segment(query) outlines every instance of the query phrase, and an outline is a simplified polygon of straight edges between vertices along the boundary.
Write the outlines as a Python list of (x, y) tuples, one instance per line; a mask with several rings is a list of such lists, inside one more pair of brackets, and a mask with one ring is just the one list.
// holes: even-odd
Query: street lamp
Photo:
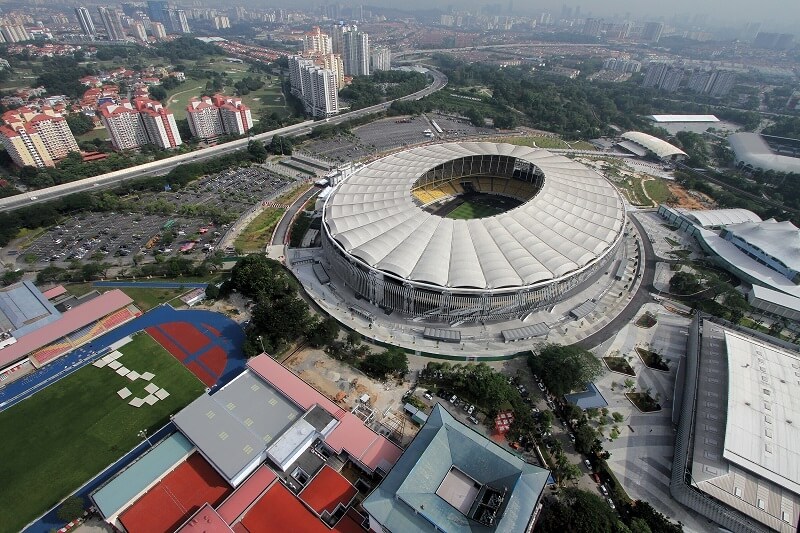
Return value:
[(261, 335), (260, 335), (257, 337), (260, 343), (262, 349), (262, 353), (266, 353), (266, 351), (263, 344), (263, 339)]
[(140, 438), (146, 440), (149, 446), (152, 447), (152, 444), (147, 435), (147, 429), (141, 429), (137, 434)]

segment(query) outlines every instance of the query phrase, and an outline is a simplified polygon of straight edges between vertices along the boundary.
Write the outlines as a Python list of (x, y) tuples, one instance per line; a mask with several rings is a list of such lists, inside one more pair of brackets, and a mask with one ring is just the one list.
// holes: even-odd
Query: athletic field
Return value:
[[(66, 377), (0, 414), (0, 426), (3, 430), (3, 451), (0, 459), (0, 532), (16, 532), (127, 452), (141, 440), (136, 433), (144, 429), (151, 433), (168, 421), (169, 415), (175, 413), (203, 393), (205, 386), (182, 364), (145, 333), (140, 333), (119, 350), (123, 355), (119, 360), (124, 366), (139, 373), (150, 372), (156, 375), (151, 382), (168, 391), (170, 396), (151, 405), (145, 404), (138, 408), (129, 405), (130, 398), (147, 396), (144, 387), (150, 382), (140, 379), (130, 381), (107, 366), (102, 368), (89, 365)], [(127, 400), (122, 400), (116, 393), (125, 386), (133, 393)]]
[(517, 206), (520, 202), (507, 198), (484, 195), (473, 195), (468, 199), (464, 200), (461, 204), (445, 215), (446, 218), (466, 220), (484, 218), (496, 215), (509, 210)]

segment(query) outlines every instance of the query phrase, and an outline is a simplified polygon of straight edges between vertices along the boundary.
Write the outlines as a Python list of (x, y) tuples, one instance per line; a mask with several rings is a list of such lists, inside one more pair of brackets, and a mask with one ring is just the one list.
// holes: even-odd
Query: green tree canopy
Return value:
[(622, 531), (627, 531), (627, 527), (621, 523), (616, 514), (600, 496), (572, 487), (563, 490), (561, 498), (547, 497), (543, 500), (544, 507), (536, 529), (538, 533), (550, 533), (579, 532), (592, 533), (618, 533)]
[(544, 347), (539, 354), (531, 353), (527, 361), (532, 371), (540, 377), (551, 393), (559, 397), (576, 390), (583, 390), (586, 384), (602, 374), (602, 363), (591, 352), (576, 346), (563, 346), (551, 344)]

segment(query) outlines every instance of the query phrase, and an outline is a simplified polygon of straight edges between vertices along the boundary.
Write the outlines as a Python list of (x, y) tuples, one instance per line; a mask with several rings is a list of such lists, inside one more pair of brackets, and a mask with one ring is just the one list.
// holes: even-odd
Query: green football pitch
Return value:
[(487, 201), (479, 201), (467, 200), (447, 214), (445, 218), (469, 220), (488, 217), (496, 215), (507, 210), (507, 208)]
[[(139, 379), (131, 381), (108, 367), (99, 368), (89, 365), (60, 380), (0, 414), (3, 444), (0, 468), (0, 533), (18, 531), (131, 449), (141, 440), (137, 434), (142, 428), (151, 433), (167, 422), (169, 417), (199, 396), (204, 390), (204, 385), (177, 360), (143, 331), (119, 350), (123, 355), (119, 360), (124, 366), (141, 374), (148, 371), (156, 375), (151, 382), (168, 391), (170, 396), (152, 405), (145, 404), (138, 408), (129, 405), (130, 398), (147, 396), (144, 388), (149, 382)], [(129, 399), (123, 401), (116, 393), (125, 386), (133, 393)]]

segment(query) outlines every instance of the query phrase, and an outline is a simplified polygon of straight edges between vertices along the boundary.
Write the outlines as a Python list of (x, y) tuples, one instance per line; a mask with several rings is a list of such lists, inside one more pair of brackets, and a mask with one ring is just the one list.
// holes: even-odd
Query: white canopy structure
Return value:
[[(326, 202), (323, 219), (323, 245), (337, 252), (328, 256), (333, 264), (343, 256), (351, 274), (355, 265), (366, 275), (394, 278), (401, 287), (410, 285), (431, 290), (481, 294), (530, 290), (565, 281), (590, 269), (609, 256), (622, 237), (625, 215), (623, 203), (615, 188), (596, 172), (565, 157), (544, 150), (506, 144), (481, 143), (453, 143), (421, 147), (394, 154), (374, 162), (356, 172), (339, 185)], [(455, 220), (436, 215), (418, 205), (411, 192), (422, 176), (445, 163), (448, 171), (459, 169), (451, 179), (462, 182), (477, 178), (470, 171), (476, 163), (482, 170), (480, 176), (487, 176), (486, 169), (526, 165), (542, 176), (540, 189), (518, 207), (497, 215), (481, 219)], [(381, 301), (373, 283), (370, 289), (364, 288), (362, 294)]]
[(675, 146), (663, 140), (648, 134), (641, 132), (630, 131), (622, 134), (622, 138), (634, 143), (651, 152), (660, 159), (665, 160), (680, 160), (685, 159), (689, 156), (686, 153)]

